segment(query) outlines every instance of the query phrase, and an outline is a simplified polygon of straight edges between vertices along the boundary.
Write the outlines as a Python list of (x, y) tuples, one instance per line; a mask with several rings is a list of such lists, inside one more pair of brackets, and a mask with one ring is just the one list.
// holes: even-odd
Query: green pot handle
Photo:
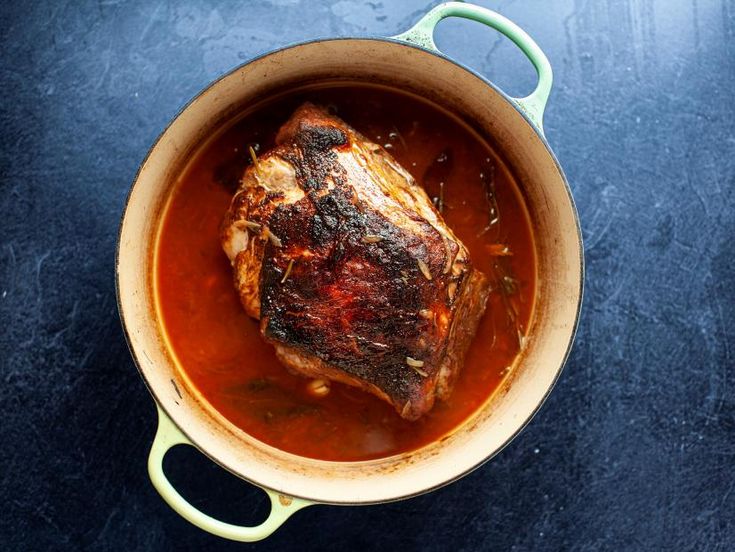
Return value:
[(535, 90), (526, 98), (511, 98), (543, 134), (542, 122), (544, 110), (550, 93), (553, 77), (551, 66), (545, 54), (528, 34), (510, 20), (495, 12), (479, 6), (457, 2), (448, 2), (436, 6), (425, 15), (409, 30), (392, 38), (417, 45), (429, 50), (441, 53), (433, 39), (434, 31), (438, 22), (447, 17), (460, 17), (473, 20), (489, 26), (506, 36), (520, 48), (533, 64), (538, 74), (538, 83)]
[(263, 489), (271, 499), (271, 510), (267, 519), (259, 525), (250, 527), (234, 525), (220, 521), (200, 511), (183, 498), (173, 487), (163, 472), (162, 462), (167, 451), (175, 445), (182, 444), (194, 446), (180, 431), (161, 408), (157, 406), (159, 421), (158, 429), (148, 458), (148, 472), (153, 485), (165, 501), (180, 515), (196, 526), (212, 534), (235, 541), (246, 542), (258, 541), (269, 536), (295, 512), (314, 503), (300, 499), (289, 497), (268, 489)]

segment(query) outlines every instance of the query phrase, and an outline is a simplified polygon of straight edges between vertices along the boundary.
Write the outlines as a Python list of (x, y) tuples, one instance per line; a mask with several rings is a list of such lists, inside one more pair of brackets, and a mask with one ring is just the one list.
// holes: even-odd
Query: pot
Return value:
[[(525, 32), (495, 11), (452, 1), (433, 8), (409, 31), (391, 38), (350, 38), (311, 41), (280, 49), (246, 63), (210, 85), (184, 108), (158, 139), (139, 170), (127, 202), (120, 229), (116, 272), (119, 309), (129, 347), (141, 374), (158, 406), (159, 425), (147, 463), (151, 481), (166, 502), (183, 517), (206, 531), (232, 540), (251, 541), (265, 538), (300, 508), (318, 503), (347, 505), (370, 504), (409, 498), (427, 492), (458, 479), (497, 454), (527, 424), (551, 390), (562, 369), (574, 338), (582, 296), (583, 260), (580, 227), (567, 181), (543, 134), (542, 120), (552, 81), (552, 71), (546, 56)], [(159, 319), (153, 289), (154, 250), (160, 215), (180, 171), (199, 144), (246, 105), (274, 91), (334, 77), (389, 85), (414, 92), (436, 102), (472, 124), (482, 134), (490, 137), (516, 175), (535, 229), (537, 264), (537, 300), (527, 343), (507, 379), (485, 405), (452, 433), (419, 450), (387, 458), (358, 462), (329, 462), (300, 457), (269, 446), (244, 433), (203, 402), (185, 380), (167, 346)], [(193, 507), (171, 486), (161, 466), (166, 451), (176, 444), (190, 444), (234, 474), (262, 488), (271, 497), (272, 511), (263, 523), (251, 528), (218, 521)], [(438, 21), (451, 16), (472, 19), (496, 29), (512, 40), (528, 57), (538, 72), (538, 85), (532, 94), (524, 98), (511, 98), (481, 76), (440, 53), (431, 37)]]

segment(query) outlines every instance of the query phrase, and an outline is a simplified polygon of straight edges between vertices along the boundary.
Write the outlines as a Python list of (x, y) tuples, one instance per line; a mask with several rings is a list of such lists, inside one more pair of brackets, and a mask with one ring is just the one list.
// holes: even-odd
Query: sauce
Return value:
[[(202, 145), (180, 177), (163, 216), (157, 245), (155, 279), (159, 312), (167, 338), (185, 378), (204, 401), (238, 427), (267, 444), (298, 455), (324, 460), (353, 461), (384, 457), (419, 448), (454, 430), (486, 401), (507, 374), (517, 354), (532, 313), (535, 289), (535, 254), (530, 226), (522, 198), (506, 165), (484, 140), (448, 113), (416, 97), (384, 87), (336, 84), (299, 90), (254, 108)], [(385, 146), (442, 206), (445, 221), (469, 249), (473, 265), (497, 282), (450, 399), (436, 402), (432, 411), (414, 423), (401, 419), (390, 405), (360, 390), (331, 382), (329, 393), (318, 398), (308, 391), (309, 380), (289, 374), (259, 334), (257, 322), (245, 314), (234, 288), (231, 266), (220, 246), (218, 229), (249, 158), (248, 146), (264, 152), (272, 147), (276, 131), (305, 99), (327, 107), (370, 139)], [(490, 225), (494, 208), (500, 219)]]

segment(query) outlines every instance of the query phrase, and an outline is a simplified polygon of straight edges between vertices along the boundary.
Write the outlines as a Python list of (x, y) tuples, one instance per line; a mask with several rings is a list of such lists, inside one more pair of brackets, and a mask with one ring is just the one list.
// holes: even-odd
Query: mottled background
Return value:
[[(555, 86), (545, 121), (547, 135), (569, 177), (580, 213), (587, 261), (586, 294), (577, 343), (556, 390), (527, 429), (493, 461), (454, 485), (408, 502), (361, 508), (316, 507), (300, 512), (269, 540), (253, 546), (227, 543), (191, 527), (164, 504), (146, 479), (145, 460), (155, 427), (154, 406), (127, 351), (116, 311), (113, 262), (119, 217), (136, 168), (167, 121), (206, 83), (251, 57), (287, 43), (326, 36), (392, 35), (407, 28), (433, 4), (425, 0), (219, 2), (5, 2), (0, 9), (2, 149), (0, 153), (0, 349), (2, 423), (0, 427), (0, 544), (3, 550), (342, 550), (615, 549), (732, 550), (735, 546), (735, 289), (735, 101), (735, 4), (734, 0), (654, 1), (483, 1), (523, 26), (547, 53), (555, 69)], [(187, 448), (171, 452), (166, 465), (173, 479), (198, 506), (231, 522), (257, 521), (268, 510), (263, 495)], [(454, 19), (438, 26), (438, 45), (517, 96), (531, 91), (535, 83), (532, 68), (507, 40), (480, 25)]]

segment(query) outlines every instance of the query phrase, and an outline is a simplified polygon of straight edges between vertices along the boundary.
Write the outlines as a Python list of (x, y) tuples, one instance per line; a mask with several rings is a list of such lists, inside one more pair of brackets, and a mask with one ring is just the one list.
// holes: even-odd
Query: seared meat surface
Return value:
[(422, 188), (383, 148), (371, 142), (340, 119), (309, 103), (301, 106), (278, 132), (275, 148), (261, 156), (246, 171), (222, 225), (222, 245), (233, 266), (236, 287), (247, 313), (260, 321), (260, 332), (275, 347), (279, 360), (292, 371), (310, 377), (335, 380), (364, 389), (391, 403), (402, 417), (414, 421), (431, 409), (435, 399), (448, 397), (485, 307), (489, 286), (486, 277), (472, 267), (466, 248), (446, 225)]

